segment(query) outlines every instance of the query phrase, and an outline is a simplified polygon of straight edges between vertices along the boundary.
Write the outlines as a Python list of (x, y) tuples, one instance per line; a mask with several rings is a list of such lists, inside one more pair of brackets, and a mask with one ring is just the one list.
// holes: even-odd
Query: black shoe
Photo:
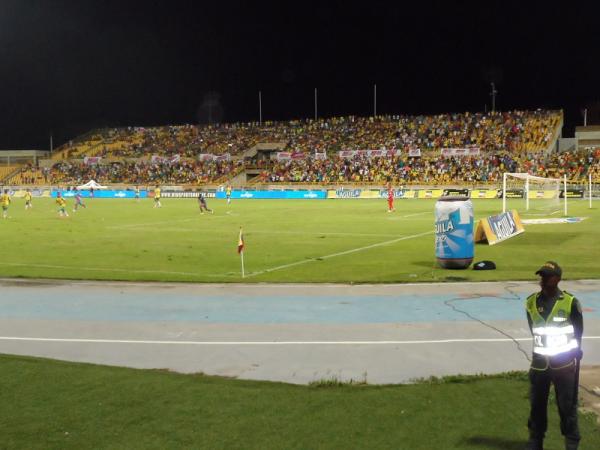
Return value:
[(530, 439), (527, 444), (528, 445), (524, 448), (527, 450), (543, 450), (543, 440), (534, 439)]
[(567, 439), (565, 439), (565, 450), (577, 450), (579, 445), (579, 441), (575, 440)]

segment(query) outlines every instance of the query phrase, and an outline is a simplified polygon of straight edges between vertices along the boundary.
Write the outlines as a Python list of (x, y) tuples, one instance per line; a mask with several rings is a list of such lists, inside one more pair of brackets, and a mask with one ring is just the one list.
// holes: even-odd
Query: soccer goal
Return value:
[(557, 178), (549, 178), (534, 176), (527, 173), (504, 173), (503, 178), (502, 201), (503, 212), (506, 212), (506, 198), (524, 198), (524, 206), (526, 211), (532, 209), (541, 213), (539, 214), (552, 214), (564, 209), (564, 215), (567, 215), (567, 195), (561, 196), (561, 188), (566, 194), (567, 188), (567, 184), (566, 175), (563, 179)]

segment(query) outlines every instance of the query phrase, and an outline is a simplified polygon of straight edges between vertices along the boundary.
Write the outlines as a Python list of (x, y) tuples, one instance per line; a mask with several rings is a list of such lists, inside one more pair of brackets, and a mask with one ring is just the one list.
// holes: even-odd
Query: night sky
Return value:
[(56, 146), (95, 127), (208, 122), (208, 103), (212, 103), (212, 118), (225, 122), (258, 120), (258, 90), (262, 91), (264, 121), (313, 117), (314, 87), (318, 88), (319, 116), (373, 114), (373, 84), (377, 84), (377, 113), (424, 114), (444, 112), (482, 111), (491, 106), (490, 80), (498, 85), (497, 109), (564, 108), (567, 120), (566, 136), (582, 121), (582, 108), (592, 108), (588, 120), (600, 122), (600, 2), (472, 2), (471, 6), (456, 2), (392, 2), (360, 1), (259, 3), (215, 1), (122, 1), (0, 0), (0, 149), (46, 149), (51, 132)]

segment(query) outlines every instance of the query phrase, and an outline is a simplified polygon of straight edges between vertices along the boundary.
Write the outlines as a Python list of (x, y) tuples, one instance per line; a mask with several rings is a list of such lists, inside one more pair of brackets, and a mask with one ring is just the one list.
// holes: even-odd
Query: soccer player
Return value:
[(58, 212), (60, 217), (69, 217), (68, 213), (66, 211), (66, 202), (64, 198), (62, 197), (61, 192), (57, 193), (56, 203), (58, 206)]
[(162, 206), (160, 201), (161, 195), (161, 191), (158, 185), (157, 184), (154, 190), (154, 208), (161, 208)]
[(211, 213), (211, 214), (215, 214), (213, 210), (208, 208), (204, 194), (201, 191), (198, 196), (199, 206), (201, 214), (204, 214), (204, 210)]
[(74, 207), (73, 212), (76, 212), (81, 205), (82, 208), (86, 208), (86, 205), (82, 202), (82, 198), (80, 193), (77, 189), (75, 197), (75, 203)]
[(388, 213), (395, 211), (394, 204), (394, 191), (393, 191), (391, 183), (388, 183), (387, 190), (388, 188)]
[(0, 197), (0, 204), (2, 207), (2, 211), (3, 219), (7, 219), (8, 217), (8, 208), (11, 202), (11, 200), (7, 189), (5, 189), (3, 194)]
[(139, 204), (140, 196), (140, 191), (139, 186), (136, 186), (135, 189), (135, 198), (136, 202), (138, 202)]
[(231, 201), (231, 196), (232, 188), (230, 184), (228, 184), (226, 188), (226, 194), (227, 204), (229, 205)]
[(24, 196), (25, 202), (25, 208), (26, 210), (32, 208), (32, 195), (30, 190), (28, 189), (25, 194)]

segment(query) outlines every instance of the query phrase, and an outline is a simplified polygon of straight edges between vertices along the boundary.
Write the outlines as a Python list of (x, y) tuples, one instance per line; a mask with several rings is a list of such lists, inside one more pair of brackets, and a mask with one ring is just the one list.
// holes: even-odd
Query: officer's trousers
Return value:
[(555, 388), (555, 393), (560, 419), (561, 432), (568, 441), (580, 441), (580, 436), (577, 417), (578, 383), (577, 362), (569, 367), (561, 369), (548, 369), (543, 371), (531, 369), (529, 373), (530, 385), (530, 400), (531, 410), (528, 425), (531, 439), (543, 441), (547, 427), (547, 411), (548, 399), (551, 383)]

